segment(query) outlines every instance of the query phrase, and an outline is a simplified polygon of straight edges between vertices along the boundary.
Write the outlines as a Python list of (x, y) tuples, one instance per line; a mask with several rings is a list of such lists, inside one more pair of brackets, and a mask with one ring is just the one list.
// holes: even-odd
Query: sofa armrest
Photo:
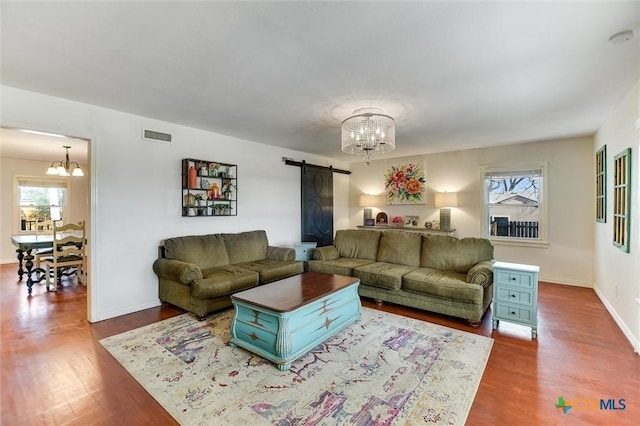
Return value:
[(468, 271), (466, 279), (466, 283), (472, 283), (481, 285), (485, 287), (493, 282), (493, 265), (496, 260), (491, 260), (489, 261), (484, 261), (480, 262), (475, 265)]
[(328, 246), (319, 247), (314, 249), (311, 258), (314, 260), (319, 260), (323, 261), (330, 260), (335, 260), (339, 258), (339, 255), (336, 247), (332, 245)]
[(180, 261), (179, 260), (162, 258), (160, 259), (156, 259), (153, 264), (153, 270), (159, 277), (168, 279), (172, 281), (179, 282), (186, 285), (190, 285), (192, 281), (199, 278), (203, 278), (201, 270), (197, 265)]
[(269, 260), (286, 261), (295, 261), (295, 250), (292, 248), (278, 247), (272, 246), (268, 246), (265, 259)]

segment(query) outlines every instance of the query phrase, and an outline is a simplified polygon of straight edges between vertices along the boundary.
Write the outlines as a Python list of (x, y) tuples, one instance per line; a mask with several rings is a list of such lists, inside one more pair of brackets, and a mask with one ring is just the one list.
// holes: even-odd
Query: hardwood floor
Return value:
[[(492, 332), (490, 311), (478, 329), (470, 329), (464, 321), (392, 305), (379, 307), (365, 299), (363, 305), (494, 338), (493, 349), (468, 418), (468, 425), (636, 425), (640, 414), (640, 360), (592, 290), (588, 289), (540, 283), (539, 338), (531, 341), (529, 329), (502, 321), (498, 330)], [(86, 288), (70, 279), (58, 293), (47, 293), (42, 285), (35, 285), (32, 298), (28, 298), (25, 284), (17, 281), (17, 264), (0, 265), (1, 359), (2, 425), (170, 425), (178, 423), (97, 343), (99, 339), (180, 314), (182, 310), (172, 307), (159, 307), (93, 324), (86, 322)], [(591, 409), (590, 400), (615, 399), (617, 408), (622, 408), (617, 400), (624, 399), (626, 408), (622, 410)], [(554, 406), (561, 395), (575, 407), (564, 414)]]

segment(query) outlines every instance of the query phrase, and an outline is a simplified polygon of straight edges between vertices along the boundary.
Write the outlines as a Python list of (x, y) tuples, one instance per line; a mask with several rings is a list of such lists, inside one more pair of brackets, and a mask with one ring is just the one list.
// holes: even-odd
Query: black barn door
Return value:
[(301, 166), (302, 230), (302, 242), (317, 242), (317, 246), (320, 247), (333, 244), (333, 181), (332, 170), (325, 168), (314, 167), (307, 165)]

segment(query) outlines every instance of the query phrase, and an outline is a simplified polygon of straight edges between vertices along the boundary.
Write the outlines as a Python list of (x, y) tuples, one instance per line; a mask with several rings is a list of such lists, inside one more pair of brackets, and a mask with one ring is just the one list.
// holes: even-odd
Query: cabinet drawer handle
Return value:
[(516, 313), (517, 312), (513, 311), (509, 314), (514, 315), (516, 315)]
[(516, 294), (511, 294), (512, 299), (513, 298), (516, 298)]
[(518, 279), (516, 277), (512, 277), (512, 278), (510, 279), (514, 281)]

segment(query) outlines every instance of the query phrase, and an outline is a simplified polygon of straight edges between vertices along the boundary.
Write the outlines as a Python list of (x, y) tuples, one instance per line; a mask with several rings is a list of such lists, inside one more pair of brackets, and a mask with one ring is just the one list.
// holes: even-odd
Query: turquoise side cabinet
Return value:
[(537, 338), (537, 311), (539, 266), (501, 262), (495, 262), (493, 270), (494, 283), (493, 288), (493, 309), (492, 328), (497, 329), (500, 320), (511, 322), (531, 327), (532, 338)]

